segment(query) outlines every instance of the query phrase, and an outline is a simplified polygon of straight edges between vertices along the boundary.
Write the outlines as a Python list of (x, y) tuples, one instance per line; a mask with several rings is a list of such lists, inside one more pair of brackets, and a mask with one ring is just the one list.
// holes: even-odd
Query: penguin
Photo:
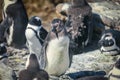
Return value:
[(37, 54), (30, 54), (27, 59), (26, 66), (26, 68), (20, 71), (19, 74), (19, 80), (49, 80), (49, 76), (47, 72), (41, 69), (40, 69), (39, 65), (40, 67), (37, 56), (35, 55)]
[(110, 80), (106, 77), (100, 76), (86, 76), (88, 77), (84, 77), (77, 79), (74, 80)]
[(18, 48), (24, 46), (26, 42), (25, 34), (25, 30), (28, 22), (28, 17), (23, 3), (22, 0), (4, 0), (3, 5), (2, 14), (3, 12), (2, 18), (3, 16), (3, 21), (7, 18), (11, 18), (11, 24), (9, 27), (8, 25), (5, 31), (5, 35), (6, 41), (9, 46), (12, 46), (17, 48), (18, 46)]
[(84, 48), (85, 47), (89, 45), (91, 43), (92, 39), (93, 32), (92, 19), (92, 9), (86, 0), (71, 0), (71, 4), (68, 9), (67, 12), (68, 16), (67, 14), (68, 18), (66, 22), (67, 26), (67, 28), (66, 26), (68, 32), (70, 35), (71, 40), (75, 42), (77, 44), (76, 49), (77, 53), (79, 53), (83, 52)]
[(7, 17), (7, 18), (4, 19), (0, 24), (0, 43), (3, 43), (5, 40), (5, 32), (8, 26), (10, 26), (12, 24), (11, 19)]
[(109, 80), (120, 80), (120, 59), (118, 59), (114, 65), (112, 70), (109, 72), (108, 76)]
[(111, 29), (109, 29), (104, 31), (103, 32), (101, 38), (98, 43), (101, 53), (105, 54), (106, 55), (116, 55), (120, 53), (120, 31)]
[(5, 63), (3, 64), (8, 65), (9, 62), (8, 57), (6, 46), (2, 43), (0, 45), (0, 62)]
[(38, 16), (34, 16), (32, 17), (31, 17), (28, 23), (25, 33), (28, 45), (28, 50), (29, 48), (30, 53), (36, 53), (38, 58), (39, 58), (41, 51), (42, 46), (46, 37), (48, 33), (43, 27), (42, 24), (41, 20)]
[[(51, 77), (51, 78), (54, 77), (58, 77), (65, 73), (66, 71), (69, 67), (70, 66), (72, 57), (70, 59), (69, 48), (69, 44), (70, 40), (68, 36), (67, 32), (62, 20), (58, 18), (56, 18), (52, 20), (51, 24), (52, 28), (48, 34), (48, 36), (47, 36), (43, 45), (42, 51), (41, 53), (42, 55), (40, 57), (40, 64), (43, 65), (44, 68), (48, 73)], [(43, 64), (44, 62), (44, 66)]]

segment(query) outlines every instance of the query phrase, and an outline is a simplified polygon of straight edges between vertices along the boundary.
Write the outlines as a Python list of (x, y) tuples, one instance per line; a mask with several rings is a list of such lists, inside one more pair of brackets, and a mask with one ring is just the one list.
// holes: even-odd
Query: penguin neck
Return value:
[(40, 70), (39, 66), (34, 67), (30, 66), (28, 66), (27, 69), (28, 71), (33, 72), (38, 72)]
[(17, 2), (17, 0), (12, 1), (8, 0), (4, 0), (4, 9), (5, 13), (8, 6)]
[[(63, 30), (56, 32), (58, 33), (58, 37), (64, 36), (67, 36), (67, 33), (65, 28), (61, 29)], [(56, 37), (55, 33), (51, 33), (51, 37), (52, 39), (55, 38), (56, 38)], [(58, 39), (59, 39), (60, 38), (58, 38)]]
[(38, 29), (39, 31), (42, 27), (42, 24), (41, 26), (37, 26), (29, 24), (28, 23), (28, 27), (26, 28), (31, 28), (37, 31)]
[(28, 58), (26, 62), (26, 66), (25, 67), (28, 71), (35, 72), (40, 70), (40, 68), (38, 60), (39, 59), (33, 60), (28, 59), (31, 57), (29, 55)]

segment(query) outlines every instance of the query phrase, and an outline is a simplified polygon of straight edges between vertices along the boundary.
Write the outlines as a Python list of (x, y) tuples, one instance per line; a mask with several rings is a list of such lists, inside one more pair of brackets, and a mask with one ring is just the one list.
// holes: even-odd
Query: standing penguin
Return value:
[(49, 78), (48, 73), (43, 70), (40, 69), (38, 60), (35, 54), (30, 54), (27, 60), (26, 65), (26, 69), (20, 71), (19, 74), (19, 80), (49, 80)]
[(69, 68), (71, 60), (70, 58), (69, 51), (69, 44), (70, 40), (68, 36), (67, 32), (63, 23), (62, 20), (58, 19), (54, 19), (52, 22), (52, 28), (50, 32), (48, 34), (48, 36), (47, 36), (43, 46), (42, 53), (40, 54), (42, 54), (40, 58), (41, 61), (40, 62), (41, 64), (45, 63), (44, 68), (45, 66), (45, 69), (48, 73), (50, 76), (55, 76), (57, 77), (65, 73), (68, 68)]
[(25, 32), (26, 37), (28, 45), (28, 50), (29, 48), (30, 53), (36, 53), (38, 57), (40, 56), (40, 52), (41, 52), (42, 45), (48, 33), (42, 26), (42, 23), (40, 18), (36, 16), (35, 16), (31, 17), (31, 19), (29, 21), (29, 22), (27, 26), (27, 28)]
[(72, 40), (77, 44), (76, 49), (77, 47), (77, 51), (78, 53), (82, 51), (79, 51), (86, 46), (91, 42), (92, 38), (93, 29), (92, 22), (92, 9), (86, 0), (71, 0), (71, 4), (68, 9), (67, 11), (68, 19), (66, 23), (67, 24), (67, 28), (66, 26), (68, 33), (69, 33)]
[(5, 35), (7, 42), (7, 44), (11, 46), (18, 47), (24, 46), (25, 42), (26, 44), (25, 31), (28, 21), (28, 17), (22, 1), (23, 0), (4, 0), (3, 8), (2, 13), (3, 11), (3, 21), (7, 19), (5, 18), (10, 18), (11, 20), (11, 25), (9, 26), (7, 26), (6, 31), (6, 35)]

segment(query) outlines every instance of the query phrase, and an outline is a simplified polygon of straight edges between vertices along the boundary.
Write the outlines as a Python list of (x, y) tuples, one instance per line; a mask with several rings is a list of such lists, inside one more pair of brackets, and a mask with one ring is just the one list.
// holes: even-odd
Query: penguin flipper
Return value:
[(49, 38), (50, 33), (49, 32), (43, 44), (43, 46), (41, 50), (40, 61), (40, 68), (43, 69), (44, 69), (47, 64), (47, 60), (46, 51), (49, 41), (50, 37)]
[(42, 27), (39, 32), (40, 37), (44, 40), (46, 39), (44, 38), (46, 38), (48, 33), (47, 30), (46, 30)]

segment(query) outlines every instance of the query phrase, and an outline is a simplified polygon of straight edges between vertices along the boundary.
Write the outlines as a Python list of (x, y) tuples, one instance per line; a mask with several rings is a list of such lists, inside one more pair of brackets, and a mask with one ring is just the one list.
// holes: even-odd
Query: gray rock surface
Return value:
[[(117, 3), (115, 3), (111, 1), (98, 1), (100, 2), (89, 3), (92, 8), (93, 16), (93, 21), (94, 19), (93, 23), (95, 24), (93, 24), (95, 28), (95, 31), (97, 28), (97, 31), (102, 31), (102, 30), (111, 28), (115, 29), (120, 30), (120, 4), (116, 2)], [(62, 4), (58, 4), (56, 7), (56, 12), (60, 14), (61, 11), (62, 13), (62, 11), (66, 13), (67, 13), (67, 9), (70, 8), (68, 6), (72, 5), (69, 3), (60, 3)], [(62, 14), (61, 16), (62, 20), (65, 16), (63, 18)]]
[[(105, 71), (107, 73), (111, 70), (113, 65), (118, 58), (120, 58), (120, 55), (114, 56), (108, 56), (101, 54), (99, 50), (98, 51), (97, 41), (93, 41), (94, 43), (87, 47), (86, 47), (84, 52), (80, 54), (74, 55), (73, 56), (73, 60), (70, 68), (66, 71), (66, 75), (61, 76), (59, 79), (60, 80), (71, 80), (76, 78), (85, 76), (100, 75), (105, 75)], [(20, 70), (24, 69), (25, 67), (25, 63), (27, 59), (28, 52), (27, 48), (26, 50), (25, 48), (20, 50), (21, 49), (17, 49), (9, 47), (8, 48), (8, 52), (10, 55), (9, 59), (10, 59), (9, 65), (12, 69), (16, 71), (16, 74), (18, 74)]]
[(92, 9), (93, 13), (94, 13), (98, 14), (102, 22), (100, 22), (106, 25), (104, 26), (115, 28), (115, 29), (119, 28), (120, 24), (120, 4), (112, 3), (114, 2), (100, 1), (102, 2), (90, 3), (90, 4), (93, 10)]
[(0, 80), (13, 80), (12, 75), (12, 68), (11, 68), (7, 66), (3, 63), (0, 63)]

